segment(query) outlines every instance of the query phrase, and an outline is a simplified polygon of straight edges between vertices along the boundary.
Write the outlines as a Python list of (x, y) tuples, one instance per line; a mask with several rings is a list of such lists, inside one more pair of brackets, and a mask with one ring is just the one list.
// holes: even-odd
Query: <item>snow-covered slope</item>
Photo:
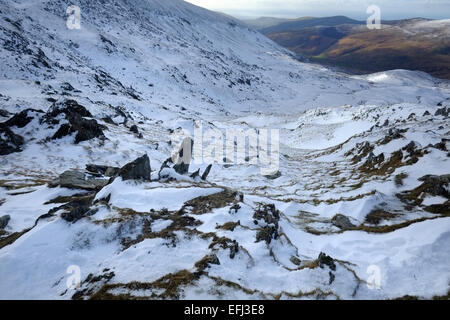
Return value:
[[(0, 152), (0, 218), (9, 214), (10, 219), (0, 233), (0, 298), (137, 298), (396, 298), (408, 295), (429, 298), (448, 294), (450, 277), (448, 248), (450, 231), (449, 209), (448, 153), (450, 84), (422, 73), (398, 70), (365, 76), (349, 76), (306, 63), (241, 23), (178, 0), (62, 1), (0, 0)], [(281, 129), (280, 173), (272, 177), (262, 176), (258, 167), (249, 161), (242, 165), (214, 164), (206, 180), (177, 173), (164, 161), (173, 153), (172, 134), (178, 128), (193, 132), (194, 121), (202, 121), (205, 128)], [(147, 153), (150, 159), (152, 182), (110, 180), (109, 173)], [(81, 30), (68, 30), (66, 8), (73, 3), (81, 8)], [(67, 287), (69, 266), (80, 267), (82, 285), (75, 290)], [(51, 182), (66, 170), (77, 170), (82, 176), (68, 184)], [(373, 267), (380, 271), (380, 288), (372, 291), (367, 285)], [(189, 173), (204, 172), (208, 164), (191, 164)], [(109, 166), (108, 171), (97, 167), (84, 172), (87, 164)]]

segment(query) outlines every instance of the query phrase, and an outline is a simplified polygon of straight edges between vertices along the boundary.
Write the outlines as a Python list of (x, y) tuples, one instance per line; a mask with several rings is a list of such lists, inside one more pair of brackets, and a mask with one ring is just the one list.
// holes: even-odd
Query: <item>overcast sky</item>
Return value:
[(420, 17), (440, 19), (450, 19), (450, 0), (185, 0), (205, 8), (226, 13), (239, 17), (254, 17), (267, 16), (293, 18), (304, 16), (319, 16), (344, 15), (358, 19), (365, 19), (370, 15), (366, 13), (367, 6), (374, 4), (381, 8), (382, 19), (395, 19), (416, 17)]

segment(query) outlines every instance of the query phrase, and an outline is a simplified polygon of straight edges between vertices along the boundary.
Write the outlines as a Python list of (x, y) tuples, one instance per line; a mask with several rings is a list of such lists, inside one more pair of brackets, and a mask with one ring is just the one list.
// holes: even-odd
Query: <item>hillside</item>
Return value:
[[(449, 179), (450, 83), (421, 72), (398, 70), (354, 77), (302, 61), (298, 57), (242, 23), (178, 0), (77, 0), (0, 0), (0, 299), (393, 299), (408, 296), (429, 299), (448, 296), (450, 255)], [(81, 30), (66, 29), (66, 8), (74, 3), (81, 8)], [(260, 140), (242, 153), (231, 129), (258, 135)], [(190, 148), (202, 152), (186, 163), (175, 161)], [(279, 140), (274, 134), (267, 145), (262, 143), (267, 129), (279, 130)], [(185, 137), (200, 132), (200, 137), (181, 149)], [(279, 145), (279, 156), (267, 167), (263, 159), (276, 154)], [(380, 273), (374, 288), (370, 272), (375, 268)], [(228, 145), (219, 144), (228, 129)]]
[(448, 51), (450, 43), (450, 38), (448, 34), (449, 24), (447, 20), (437, 21), (429, 21), (422, 19), (412, 19), (403, 21), (393, 21), (383, 24), (382, 30), (370, 30), (363, 26), (345, 24), (327, 23), (310, 25), (300, 25), (293, 27), (284, 23), (260, 30), (267, 36), (284, 47), (296, 53), (309, 57), (312, 61), (329, 65), (341, 67), (351, 72), (362, 74), (397, 69), (420, 70), (441, 78), (450, 79), (450, 63)]

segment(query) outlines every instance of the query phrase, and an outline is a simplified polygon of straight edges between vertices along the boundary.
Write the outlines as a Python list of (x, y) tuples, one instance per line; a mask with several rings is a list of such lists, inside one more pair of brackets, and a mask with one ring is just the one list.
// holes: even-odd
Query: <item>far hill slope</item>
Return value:
[(370, 30), (362, 24), (347, 22), (343, 18), (337, 19), (333, 18), (316, 19), (297, 22), (286, 22), (260, 30), (261, 32), (279, 44), (296, 53), (307, 56), (316, 62), (342, 67), (349, 71), (362, 74), (396, 69), (421, 70), (431, 74), (436, 77), (450, 79), (450, 39), (449, 35), (450, 25), (450, 20), (431, 21), (424, 19), (415, 19), (384, 22), (381, 30)]

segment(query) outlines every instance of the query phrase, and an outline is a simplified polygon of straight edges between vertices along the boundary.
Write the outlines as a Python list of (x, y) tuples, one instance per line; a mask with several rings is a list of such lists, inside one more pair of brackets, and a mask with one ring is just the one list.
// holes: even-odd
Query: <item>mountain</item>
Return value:
[[(421, 72), (396, 70), (355, 77), (306, 62), (243, 23), (178, 0), (78, 0), (0, 0), (0, 292), (0, 299), (344, 299), (442, 298), (448, 296), (448, 278), (450, 227), (448, 186), (450, 83)], [(66, 28), (67, 9), (72, 4), (81, 8), (81, 30)], [(263, 159), (277, 154), (278, 146), (280, 155), (272, 160), (271, 172), (265, 172)], [(268, 144), (263, 144), (266, 130), (279, 130), (279, 138), (273, 133)], [(190, 149), (195, 151), (193, 161), (177, 162)], [(248, 136), (248, 143), (235, 132), (241, 128)], [(242, 140), (249, 147), (244, 151), (239, 147)], [(259, 144), (250, 138), (259, 135)]]
[(254, 19), (249, 19), (241, 20), (251, 27), (257, 29), (262, 29), (278, 25), (282, 23), (295, 21), (300, 20), (315, 19), (312, 17), (305, 17), (297, 19), (275, 18), (277, 17), (262, 17)]
[(294, 20), (293, 21), (283, 22), (279, 24), (265, 28), (260, 30), (263, 34), (271, 34), (275, 33), (292, 31), (296, 31), (300, 30), (304, 28), (320, 26), (335, 26), (347, 24), (354, 25), (364, 25), (367, 23), (364, 21), (360, 21), (356, 20), (343, 16), (334, 16), (330, 17), (310, 18), (307, 17)]
[(330, 21), (322, 20), (324, 23), (303, 23), (299, 24), (283, 23), (260, 30), (267, 36), (284, 47), (300, 55), (305, 56), (318, 63), (340, 67), (351, 72), (361, 74), (397, 69), (420, 70), (431, 74), (439, 78), (450, 79), (450, 62), (448, 52), (450, 38), (448, 34), (449, 24), (448, 20), (437, 21), (422, 19), (409, 19), (396, 21), (385, 21), (381, 30), (369, 30), (362, 22), (360, 26), (355, 23)]

